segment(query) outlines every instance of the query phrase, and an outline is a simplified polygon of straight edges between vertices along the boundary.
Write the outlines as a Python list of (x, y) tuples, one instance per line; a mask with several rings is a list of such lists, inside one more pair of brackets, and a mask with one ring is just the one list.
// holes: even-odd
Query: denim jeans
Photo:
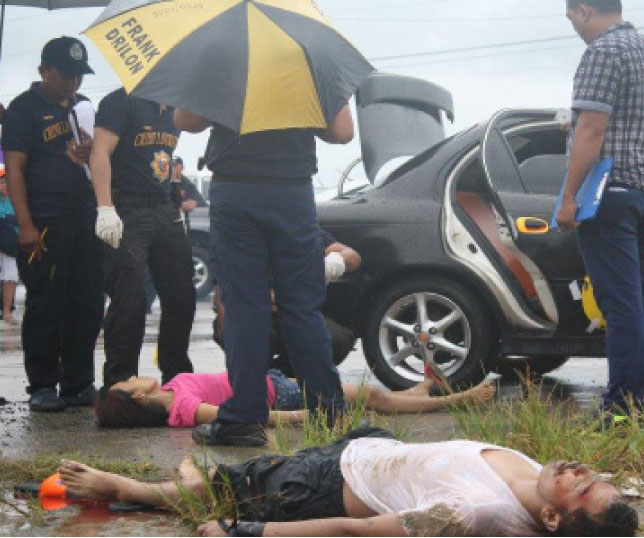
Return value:
[(640, 405), (644, 392), (644, 301), (643, 296), (644, 262), (644, 191), (620, 185), (609, 185), (596, 219), (582, 223), (578, 231), (579, 244), (586, 268), (591, 278), (598, 304), (607, 322), (606, 339), (609, 372), (608, 391), (604, 398), (604, 409), (618, 407), (625, 410), (627, 398), (632, 396)]

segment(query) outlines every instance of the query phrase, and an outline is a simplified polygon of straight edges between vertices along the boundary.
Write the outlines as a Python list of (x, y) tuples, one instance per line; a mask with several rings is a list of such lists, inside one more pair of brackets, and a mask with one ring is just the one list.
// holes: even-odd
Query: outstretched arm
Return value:
[(426, 381), (409, 390), (397, 392), (381, 389), (377, 387), (368, 385), (361, 386), (357, 385), (343, 384), (342, 386), (346, 402), (351, 403), (364, 401), (367, 409), (371, 409), (383, 414), (412, 413), (424, 413), (436, 411), (459, 405), (483, 403), (493, 397), (495, 392), (495, 385), (489, 381), (485, 381), (470, 389), (444, 396), (430, 396), (428, 392), (431, 384)]
[[(300, 536), (304, 537), (325, 536), (407, 536), (398, 514), (387, 514), (364, 519), (350, 518), (337, 518), (310, 520), (296, 522), (274, 523), (267, 523), (261, 536)], [(218, 522), (214, 521), (201, 526), (198, 530), (201, 536), (226, 536)]]
[[(299, 410), (297, 411), (270, 411), (269, 418), (269, 425), (275, 426), (278, 421), (284, 424), (300, 423), (302, 422), (307, 411), (303, 410)], [(209, 424), (218, 417), (218, 406), (203, 403), (199, 405), (195, 414), (195, 424)]]

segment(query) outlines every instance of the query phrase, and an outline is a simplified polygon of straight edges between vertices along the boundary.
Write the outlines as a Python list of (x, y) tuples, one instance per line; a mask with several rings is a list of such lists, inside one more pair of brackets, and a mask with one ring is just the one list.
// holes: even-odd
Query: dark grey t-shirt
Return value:
[(206, 163), (217, 178), (260, 181), (264, 178), (291, 180), (296, 179), (309, 180), (317, 171), (317, 164), (315, 134), (315, 129), (293, 129), (266, 131), (242, 135), (214, 123), (212, 128), (206, 154)]

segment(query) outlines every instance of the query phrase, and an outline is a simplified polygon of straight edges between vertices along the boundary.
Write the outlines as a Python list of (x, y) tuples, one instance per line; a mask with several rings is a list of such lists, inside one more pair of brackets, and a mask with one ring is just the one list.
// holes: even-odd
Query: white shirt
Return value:
[(482, 536), (531, 536), (539, 534), (539, 528), (530, 515), (517, 499), (508, 486), (480, 455), (483, 450), (490, 449), (512, 452), (523, 458), (539, 471), (543, 467), (524, 455), (508, 449), (478, 442), (459, 440), (439, 443), (409, 444), (390, 439), (376, 438), (362, 438), (351, 441), (342, 454), (340, 463), (342, 475), (350, 488), (368, 507), (379, 514), (402, 513), (401, 521), (409, 536), (428, 536), (454, 532)]

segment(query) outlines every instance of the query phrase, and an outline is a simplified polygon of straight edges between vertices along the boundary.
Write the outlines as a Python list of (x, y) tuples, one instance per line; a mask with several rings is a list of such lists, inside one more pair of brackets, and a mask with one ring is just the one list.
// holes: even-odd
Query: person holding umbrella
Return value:
[(20, 276), (28, 291), (22, 329), (22, 340), (27, 377), (30, 410), (42, 412), (62, 411), (66, 406), (92, 405), (96, 395), (94, 384), (94, 350), (103, 314), (102, 245), (95, 236), (96, 205), (94, 195), (83, 166), (89, 155), (91, 143), (75, 143), (69, 119), (71, 107), (86, 98), (77, 93), (85, 74), (92, 74), (85, 46), (75, 38), (64, 36), (49, 41), (42, 50), (42, 60), (39, 70), (42, 79), (12, 101), (4, 116), (2, 146), (5, 154), (9, 193), (19, 226), (19, 242), (21, 249), (17, 260)]
[(271, 321), (270, 289), (272, 279), (288, 356), (301, 358), (294, 365), (295, 373), (307, 396), (307, 406), (315, 411), (320, 404), (330, 423), (341, 413), (344, 405), (339, 375), (331, 359), (330, 339), (320, 311), (325, 299), (324, 264), (319, 238), (311, 177), (317, 170), (316, 137), (331, 143), (346, 143), (353, 138), (353, 122), (347, 102), (373, 68), (361, 54), (331, 26), (312, 0), (200, 2), (176, 0), (169, 11), (163, 2), (151, 0), (135, 8), (123, 5), (107, 9), (86, 32), (111, 64), (128, 92), (176, 107), (175, 122), (180, 129), (195, 132), (212, 128), (206, 159), (215, 179), (211, 194), (211, 227), (217, 252), (215, 270), (227, 311), (224, 333), (227, 350), (227, 365), (235, 395), (223, 404), (214, 425), (196, 429), (192, 436), (199, 442), (218, 445), (262, 445), (267, 441), (263, 428), (268, 418), (265, 377), (269, 362), (269, 337)]
[[(319, 238), (311, 176), (316, 173), (315, 136), (330, 143), (347, 143), (353, 139), (353, 123), (349, 107), (345, 104), (325, 131), (307, 129), (275, 130), (239, 136), (219, 125), (213, 125), (206, 159), (214, 178), (211, 187), (211, 230), (215, 246), (215, 270), (226, 307), (224, 330), (227, 364), (234, 395), (221, 406), (217, 421), (194, 429), (193, 439), (210, 444), (260, 445), (266, 443), (262, 425), (268, 421), (264, 381), (268, 364), (271, 315), (270, 292), (272, 279), (284, 341), (299, 382), (307, 395), (308, 407), (315, 410), (320, 404), (331, 424), (337, 414), (341, 414), (344, 401), (338, 372), (331, 358), (331, 342), (321, 312), (325, 299), (324, 261), (319, 246)], [(181, 110), (175, 110), (175, 122), (180, 129), (196, 132), (212, 123)]]

